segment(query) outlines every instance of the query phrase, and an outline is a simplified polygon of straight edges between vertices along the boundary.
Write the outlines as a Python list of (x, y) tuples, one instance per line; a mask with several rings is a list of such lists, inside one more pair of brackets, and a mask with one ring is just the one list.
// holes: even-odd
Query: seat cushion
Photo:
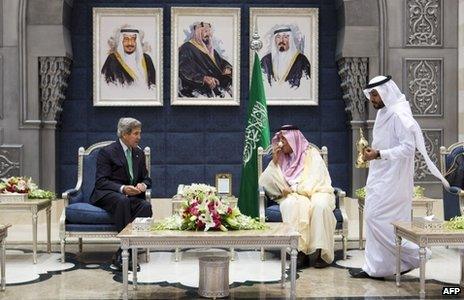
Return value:
[(265, 213), (267, 222), (282, 222), (282, 218), (279, 205), (275, 204), (277, 205), (272, 205), (266, 208)]
[(109, 213), (103, 209), (88, 203), (75, 203), (66, 207), (66, 219), (67, 223), (78, 224), (113, 224), (113, 221)]
[(114, 232), (118, 233), (116, 227), (112, 224), (66, 224), (65, 226), (65, 230), (69, 232)]

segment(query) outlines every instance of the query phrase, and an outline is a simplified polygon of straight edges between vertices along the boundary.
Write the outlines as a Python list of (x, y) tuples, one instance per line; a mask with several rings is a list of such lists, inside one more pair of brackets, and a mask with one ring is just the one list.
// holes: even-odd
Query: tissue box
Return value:
[(149, 231), (153, 223), (153, 218), (144, 218), (138, 217), (137, 219), (136, 217), (132, 223), (132, 229), (138, 231)]
[(7, 193), (3, 194), (0, 194), (0, 203), (12, 203), (25, 202), (28, 198), (28, 194), (26, 193)]
[(430, 220), (426, 219), (423, 217), (416, 217), (414, 218), (413, 219), (413, 226), (424, 229), (431, 230), (439, 230), (443, 229), (443, 226), (444, 222), (434, 217)]

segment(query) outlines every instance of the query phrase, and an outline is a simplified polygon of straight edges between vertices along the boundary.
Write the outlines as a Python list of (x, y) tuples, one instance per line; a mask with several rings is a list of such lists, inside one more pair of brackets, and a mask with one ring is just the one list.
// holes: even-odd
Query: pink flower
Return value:
[(187, 209), (188, 212), (192, 215), (198, 216), (199, 215), (199, 211), (198, 204), (199, 203), (195, 202), (191, 204)]

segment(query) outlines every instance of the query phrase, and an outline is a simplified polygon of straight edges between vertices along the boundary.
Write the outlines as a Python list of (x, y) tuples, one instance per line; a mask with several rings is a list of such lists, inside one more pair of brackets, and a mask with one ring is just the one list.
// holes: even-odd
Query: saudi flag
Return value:
[(245, 138), (243, 154), (243, 163), (241, 176), (240, 191), (238, 204), (241, 212), (246, 215), (253, 217), (258, 217), (259, 213), (258, 202), (259, 195), (258, 188), (257, 148), (261, 146), (265, 149), (270, 144), (270, 135), (266, 101), (259, 58), (256, 52), (255, 53), (247, 113), (247, 123), (245, 131)]

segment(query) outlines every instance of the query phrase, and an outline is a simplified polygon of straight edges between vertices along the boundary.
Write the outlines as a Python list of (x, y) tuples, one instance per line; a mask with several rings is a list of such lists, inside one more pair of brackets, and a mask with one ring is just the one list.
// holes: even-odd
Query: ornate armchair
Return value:
[[(79, 240), (79, 251), (82, 252), (82, 238), (115, 238), (118, 233), (114, 225), (110, 214), (101, 208), (93, 205), (89, 203), (90, 197), (95, 184), (96, 166), (96, 162), (98, 153), (101, 148), (113, 142), (114, 141), (105, 141), (91, 145), (86, 149), (80, 147), (78, 151), (78, 173), (77, 182), (75, 188), (65, 191), (62, 195), (64, 202), (64, 209), (60, 218), (60, 227), (61, 257), (63, 264), (65, 261), (65, 250), (66, 238), (71, 237), (77, 237)], [(145, 147), (144, 153), (149, 176), (150, 174), (150, 147)], [(145, 196), (146, 201), (150, 201), (151, 197), (151, 190), (147, 189)]]
[[(335, 235), (341, 235), (343, 247), (343, 258), (346, 260), (348, 228), (348, 220), (344, 205), (345, 192), (339, 188), (334, 187), (334, 191), (336, 199), (336, 207), (333, 211), (337, 221), (335, 232)], [(277, 203), (271, 200), (267, 199), (263, 187), (259, 186), (259, 215), (261, 221), (274, 222), (282, 222), (282, 218), (279, 206)], [(260, 176), (263, 170), (263, 166), (266, 166), (272, 160), (272, 146), (270, 146), (265, 150), (261, 147), (258, 148), (258, 176)], [(319, 151), (326, 165), (328, 165), (328, 152), (327, 147), (324, 146), (321, 148), (311, 143), (309, 144)]]
[[(443, 198), (444, 216), (445, 220), (449, 220), (453, 217), (462, 215), (464, 212), (464, 192), (461, 188), (461, 186), (453, 186), (453, 182), (450, 182), (451, 186), (450, 191), (443, 190)], [(443, 175), (445, 175), (454, 171), (459, 173), (460, 169), (456, 169), (456, 164), (458, 157), (464, 155), (464, 142), (453, 143), (449, 148), (443, 147), (445, 146), (440, 147), (440, 159), (441, 171)], [(464, 174), (457, 174), (461, 176)]]

